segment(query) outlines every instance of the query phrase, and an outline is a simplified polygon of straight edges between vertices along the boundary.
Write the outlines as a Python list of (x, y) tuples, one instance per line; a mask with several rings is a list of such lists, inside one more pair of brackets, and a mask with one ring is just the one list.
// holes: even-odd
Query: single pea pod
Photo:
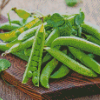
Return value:
[(27, 66), (23, 77), (22, 83), (27, 83), (28, 79), (32, 77), (32, 81), (34, 85), (39, 87), (39, 80), (41, 67), (41, 63), (43, 51), (44, 44), (45, 38), (45, 32), (43, 24), (42, 24), (38, 30), (37, 31), (35, 37), (35, 39), (33, 43), (31, 52)]
[(38, 25), (37, 23), (42, 21), (38, 18), (35, 19), (23, 26), (10, 32), (5, 33), (1, 33), (0, 35), (0, 39), (6, 42), (8, 42), (12, 41), (18, 37), (19, 35), (20, 34), (25, 31), (33, 27), (34, 25), (34, 27)]
[(88, 33), (88, 34), (92, 35), (100, 40), (100, 27), (96, 25), (94, 25), (90, 23), (85, 21), (82, 25), (81, 23), (82, 30), (84, 33)]
[(4, 30), (11, 31), (20, 27), (20, 25), (12, 24), (10, 25), (9, 23), (5, 23), (0, 25), (0, 29)]
[(85, 51), (98, 55), (100, 55), (100, 46), (96, 44), (81, 38), (73, 36), (67, 36), (63, 37), (59, 37), (57, 38), (52, 42), (51, 47), (60, 46), (62, 45), (67, 46), (71, 46)]
[(85, 33), (85, 35), (87, 39), (88, 40), (99, 45), (100, 45), (100, 40), (96, 38), (91, 35), (86, 35)]
[[(28, 61), (28, 57), (24, 55), (26, 54), (23, 53), (23, 51), (19, 51), (21, 52), (11, 53), (18, 57), (22, 59), (23, 60)], [(6, 43), (0, 43), (0, 51), (5, 51), (9, 49), (10, 48), (6, 46)]]
[(97, 73), (100, 74), (100, 64), (98, 63), (89, 56), (85, 54), (85, 53), (80, 50), (73, 47), (68, 47), (70, 51), (77, 59), (81, 61), (81, 63), (85, 65)]
[[(10, 54), (8, 53), (13, 53), (24, 50), (25, 49), (31, 47), (33, 42), (35, 38), (35, 36), (32, 37), (27, 40), (23, 42), (17, 43), (10, 48), (9, 50), (5, 51), (6, 52), (1, 55), (3, 55)], [(8, 44), (5, 46), (9, 47)]]
[(22, 26), (21, 22), (20, 21), (22, 20), (18, 19), (20, 20), (11, 20), (11, 23), (16, 24)]
[(58, 37), (59, 37), (58, 29), (54, 29), (51, 33), (47, 38), (45, 41), (45, 45), (47, 46), (51, 46), (52, 41)]
[(46, 65), (43, 69), (41, 73), (40, 80), (41, 85), (45, 87), (45, 88), (49, 88), (49, 79), (50, 75), (52, 72), (56, 67), (58, 63), (58, 62), (54, 57), (51, 61), (46, 64)]
[(61, 78), (67, 75), (70, 71), (70, 70), (67, 66), (62, 64), (59, 69), (55, 72), (53, 72), (55, 73), (51, 75), (50, 78), (56, 79)]
[(97, 74), (90, 69), (79, 63), (69, 57), (60, 51), (54, 48), (47, 47), (43, 48), (48, 52), (55, 58), (59, 61), (63, 63), (63, 64), (67, 66), (74, 71), (81, 74), (85, 76), (92, 77), (97, 77)]

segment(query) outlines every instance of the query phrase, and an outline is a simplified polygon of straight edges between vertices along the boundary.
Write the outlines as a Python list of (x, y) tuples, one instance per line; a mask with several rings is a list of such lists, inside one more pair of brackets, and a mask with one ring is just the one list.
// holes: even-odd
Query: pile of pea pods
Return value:
[[(57, 79), (62, 78), (66, 76), (72, 71), (74, 71), (82, 75), (89, 77), (97, 77), (100, 73), (100, 63), (99, 65), (98, 60), (100, 57), (100, 31), (99, 26), (95, 26), (92, 24), (88, 22), (84, 21), (85, 17), (85, 13), (80, 10), (78, 14), (63, 14), (55, 13), (51, 15), (43, 16), (45, 15), (39, 16), (35, 14), (34, 13), (31, 17), (29, 13), (28, 12), (29, 17), (25, 18), (17, 13), (21, 18), (21, 20), (8, 20), (10, 21), (1, 25), (0, 24), (0, 29), (1, 29), (9, 32), (1, 33), (0, 34), (0, 39), (4, 42), (0, 43), (0, 50), (3, 51), (2, 56), (6, 55), (10, 53), (11, 53), (26, 61), (27, 61), (26, 69), (23, 76), (22, 83), (25, 84), (27, 83), (29, 79), (31, 79), (34, 86), (35, 86), (39, 87), (41, 83), (41, 85), (46, 88), (49, 88), (49, 80), (52, 79)], [(24, 13), (26, 13), (27, 14), (28, 13), (24, 11)]]

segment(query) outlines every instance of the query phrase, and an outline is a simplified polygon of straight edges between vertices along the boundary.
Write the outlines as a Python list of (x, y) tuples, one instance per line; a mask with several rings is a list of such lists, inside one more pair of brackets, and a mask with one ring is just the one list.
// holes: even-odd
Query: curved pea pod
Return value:
[(85, 76), (92, 77), (97, 77), (97, 74), (90, 69), (79, 63), (67, 56), (67, 55), (56, 49), (55, 48), (45, 47), (44, 49), (48, 52), (59, 61), (63, 63), (63, 64), (67, 66), (74, 71), (81, 74)]
[(51, 46), (52, 41), (58, 37), (59, 36), (58, 29), (54, 29), (51, 33), (47, 38), (45, 41), (45, 45), (47, 46)]
[(42, 24), (39, 29), (38, 29), (36, 33), (34, 42), (33, 43), (31, 52), (27, 66), (23, 77), (22, 83), (27, 83), (28, 79), (31, 78), (31, 77), (28, 76), (29, 71), (33, 72), (32, 73), (32, 77), (32, 81), (34, 85), (39, 87), (39, 80), (40, 76), (41, 64), (42, 57), (44, 44), (45, 38), (45, 32), (43, 24)]
[[(3, 55), (10, 54), (8, 53), (13, 53), (24, 50), (25, 49), (31, 47), (33, 42), (35, 38), (34, 36), (32, 37), (27, 40), (23, 42), (17, 43), (10, 48), (9, 50), (5, 51), (6, 52), (1, 55)], [(6, 46), (8, 47), (7, 44)]]
[(85, 21), (82, 25), (81, 23), (82, 31), (85, 33), (87, 33), (94, 36), (100, 40), (100, 27), (96, 25), (94, 25), (90, 23)]
[(45, 53), (47, 54), (43, 57), (42, 62), (43, 63), (44, 63), (50, 60), (51, 58), (52, 60), (52, 56), (48, 53)]
[(100, 64), (98, 63), (89, 56), (85, 54), (85, 53), (80, 50), (73, 47), (69, 47), (70, 52), (79, 60), (81, 61), (81, 63), (85, 65), (97, 73), (100, 74)]
[(25, 31), (21, 34), (18, 36), (18, 40), (21, 41), (23, 41), (35, 35), (36, 30), (37, 32), (38, 26), (37, 26), (35, 27), (34, 27)]
[(31, 28), (36, 26), (38, 22), (40, 22), (42, 21), (38, 18), (35, 19), (23, 26), (10, 32), (5, 33), (1, 33), (0, 35), (0, 39), (6, 42), (8, 42), (12, 41), (18, 37), (19, 35), (20, 34), (25, 31)]
[(19, 28), (20, 26), (15, 24), (11, 24), (11, 26), (9, 23), (5, 23), (0, 25), (0, 29), (9, 31)]
[(18, 20), (11, 20), (11, 23), (16, 24), (21, 26), (21, 24), (20, 19)]
[(49, 88), (49, 79), (50, 75), (57, 65), (58, 63), (58, 62), (55, 58), (53, 59), (49, 62), (48, 62), (44, 68), (43, 69), (41, 73), (40, 79), (41, 85), (45, 87), (45, 88)]
[(53, 72), (55, 73), (51, 75), (50, 78), (55, 78), (53, 79), (60, 78), (61, 78), (67, 75), (70, 71), (70, 69), (66, 66), (62, 64), (59, 69), (55, 72)]
[(59, 46), (63, 45), (67, 46), (71, 46), (85, 51), (98, 55), (100, 55), (100, 46), (96, 44), (81, 38), (73, 36), (67, 36), (63, 37), (59, 37), (54, 40), (51, 45), (51, 47)]
[(99, 45), (100, 45), (100, 40), (99, 40), (91, 35), (86, 35), (85, 33), (85, 35), (87, 39), (88, 40)]
[[(18, 57), (22, 59), (23, 60), (28, 61), (28, 57), (24, 55), (26, 54), (23, 53), (23, 51), (19, 51), (21, 52), (11, 53)], [(5, 51), (9, 49), (10, 48), (6, 46), (6, 43), (0, 43), (0, 51)]]

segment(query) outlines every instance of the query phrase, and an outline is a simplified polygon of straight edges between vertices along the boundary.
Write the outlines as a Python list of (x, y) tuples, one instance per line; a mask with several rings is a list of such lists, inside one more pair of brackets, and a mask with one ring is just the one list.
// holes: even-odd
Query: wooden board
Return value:
[(50, 99), (55, 100), (65, 100), (69, 98), (77, 97), (81, 96), (95, 94), (100, 93), (99, 91), (100, 91), (99, 87), (100, 83), (100, 77), (96, 78), (88, 78), (74, 72), (70, 72), (67, 76), (61, 79), (54, 80), (50, 80), (50, 89), (45, 89), (44, 87), (40, 86), (39, 88), (34, 86), (33, 85), (30, 79), (29, 82), (27, 84), (23, 84), (21, 83), (23, 75), (25, 70), (25, 66), (27, 63), (28, 62), (24, 61), (17, 57), (11, 54), (8, 55), (4, 57), (1, 57), (0, 55), (0, 58), (4, 58), (9, 60), (11, 63), (11, 67), (5, 71), (1, 74), (3, 79), (4, 79), (8, 82), (13, 85), (17, 88), (25, 93), (26, 93), (32, 97), (33, 99), (40, 100), (45, 100), (43, 99), (52, 100)]

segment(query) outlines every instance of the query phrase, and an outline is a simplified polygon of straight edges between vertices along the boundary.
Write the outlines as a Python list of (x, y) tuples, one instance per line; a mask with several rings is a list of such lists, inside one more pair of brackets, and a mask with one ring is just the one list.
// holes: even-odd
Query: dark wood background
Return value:
[[(86, 17), (85, 19), (90, 22), (92, 23), (100, 26), (100, 1), (98, 0), (83, 0), (83, 2), (78, 4), (74, 7), (70, 7), (66, 6), (65, 1), (63, 0), (30, 0), (30, 2), (27, 0), (11, 0), (9, 4), (3, 9), (2, 14), (6, 17), (8, 16), (6, 15), (9, 10), (13, 7), (22, 8), (30, 11), (33, 12), (37, 10), (41, 11), (44, 14), (52, 13), (56, 12), (63, 13), (67, 12), (70, 13), (77, 13), (79, 10), (81, 6), (82, 9), (85, 13)], [(3, 80), (3, 79), (0, 78), (0, 97), (4, 99), (5, 100), (35, 100), (31, 98), (31, 97), (24, 93), (12, 86), (7, 85)], [(96, 94), (92, 95), (88, 96), (88, 95), (84, 97), (79, 97), (72, 99), (75, 100), (99, 100), (100, 98), (100, 94)], [(16, 15), (12, 12), (9, 14), (11, 15), (11, 19), (14, 19), (18, 18), (17, 15)], [(71, 98), (70, 100), (72, 100)]]

